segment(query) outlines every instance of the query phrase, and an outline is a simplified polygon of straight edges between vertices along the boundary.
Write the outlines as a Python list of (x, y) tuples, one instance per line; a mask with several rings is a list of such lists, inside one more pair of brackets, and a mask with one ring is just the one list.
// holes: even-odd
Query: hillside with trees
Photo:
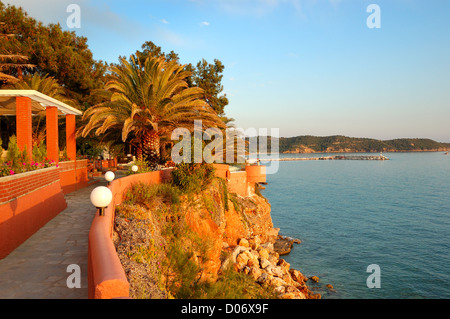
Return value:
[[(73, 31), (67, 31), (59, 24), (50, 24), (46, 25), (30, 16), (20, 7), (6, 4), (0, 1), (0, 89), (32, 89), (63, 101), (87, 114), (100, 114), (99, 107), (110, 105), (112, 94), (126, 94), (126, 90), (122, 90), (107, 86), (115, 81), (119, 83), (128, 79), (145, 79), (140, 85), (130, 90), (137, 93), (145, 84), (149, 89), (162, 73), (163, 68), (169, 65), (177, 75), (174, 79), (164, 79), (168, 89), (173, 84), (177, 91), (173, 94), (167, 91), (166, 98), (175, 99), (176, 95), (181, 100), (186, 101), (179, 91), (186, 93), (196, 91), (191, 97), (203, 108), (208, 109), (215, 119), (216, 126), (223, 127), (233, 121), (224, 114), (228, 100), (221, 84), (224, 65), (215, 58), (212, 64), (203, 59), (197, 63), (180, 64), (178, 53), (172, 52), (166, 53), (157, 45), (151, 41), (145, 41), (135, 53), (129, 57), (119, 56), (116, 63), (96, 60), (88, 46), (88, 38), (78, 35)], [(151, 144), (149, 134), (153, 130), (159, 134), (166, 123), (163, 121), (174, 117), (164, 118), (163, 108), (157, 110), (151, 108), (149, 102), (154, 104), (156, 100), (135, 98), (133, 102), (148, 113), (143, 116), (130, 108), (123, 108), (113, 113), (105, 113), (98, 119), (86, 116), (77, 120), (78, 132), (77, 145), (80, 155), (98, 156), (105, 145), (108, 149), (114, 144), (114, 156), (122, 156), (130, 152), (130, 147), (138, 151), (142, 148), (141, 141), (146, 141), (144, 151)], [(15, 121), (12, 117), (0, 116), (0, 136), (5, 148), (9, 138), (15, 131)], [(36, 116), (33, 120), (33, 143), (39, 144), (45, 141), (42, 128), (46, 121)], [(96, 125), (107, 118), (108, 120), (100, 131)], [(64, 147), (64, 132), (60, 132), (60, 147)], [(200, 112), (198, 105), (189, 110), (191, 113)], [(150, 70), (151, 65), (145, 61), (152, 61), (154, 72)], [(202, 114), (199, 118), (205, 120), (209, 115)], [(167, 137), (166, 131), (161, 137)], [(65, 128), (62, 121), (60, 127)], [(87, 125), (88, 129), (81, 133)], [(185, 120), (193, 118), (186, 116)], [(121, 130), (126, 126), (126, 131)]]
[[(362, 138), (348, 137), (339, 135), (322, 137), (305, 135), (306, 136), (286, 137), (278, 138), (279, 148), (279, 153), (324, 153), (328, 152), (332, 153), (337, 152), (402, 152), (425, 151), (446, 151), (450, 150), (450, 143), (441, 143), (430, 139), (420, 138), (403, 138), (388, 140), (381, 140), (366, 138)], [(267, 137), (267, 149), (270, 153), (272, 138)]]

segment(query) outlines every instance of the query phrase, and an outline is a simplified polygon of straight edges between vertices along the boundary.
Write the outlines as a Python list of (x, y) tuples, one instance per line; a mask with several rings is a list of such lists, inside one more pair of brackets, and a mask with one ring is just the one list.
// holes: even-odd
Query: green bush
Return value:
[(6, 158), (7, 162), (12, 170), (16, 172), (21, 172), (22, 170), (19, 164), (22, 160), (21, 155), (22, 157), (22, 155), (17, 144), (17, 140), (15, 135), (14, 137), (14, 135), (10, 137), (8, 145), (8, 152)]
[(201, 268), (193, 259), (194, 252), (190, 249), (186, 250), (183, 249), (182, 245), (178, 245), (170, 244), (167, 254), (168, 259), (167, 262), (168, 269), (172, 272), (173, 276), (166, 276), (166, 288), (170, 291), (172, 295), (179, 299), (196, 298), (200, 292), (199, 280), (201, 275)]
[(215, 175), (215, 167), (211, 164), (203, 163), (199, 164), (195, 163), (180, 163), (172, 172), (172, 184), (178, 187), (182, 192), (187, 193), (197, 192), (203, 190), (206, 186), (210, 184), (213, 179)]
[(32, 151), (33, 157), (32, 161), (28, 156), (26, 145), (23, 150), (24, 151), (20, 151), (17, 142), (16, 136), (14, 135), (10, 137), (8, 145), (8, 150), (6, 158), (3, 162), (0, 159), (0, 176), (7, 176), (25, 172), (33, 170), (45, 168), (50, 167), (54, 165), (58, 166), (54, 160), (48, 160), (47, 158), (43, 158), (45, 145), (41, 145), (38, 149), (34, 148)]
[(231, 267), (227, 267), (215, 282), (201, 281), (200, 279), (202, 272), (201, 267), (193, 261), (193, 250), (184, 251), (179, 245), (172, 245), (168, 254), (170, 268), (173, 272), (173, 277), (167, 277), (166, 289), (168, 289), (175, 298), (182, 299), (275, 299), (276, 297), (273, 291), (273, 287), (261, 285), (255, 282), (251, 276), (236, 271)]
[(32, 156), (34, 161), (37, 162), (41, 162), (45, 160), (47, 156), (46, 144), (42, 143), (39, 146), (35, 143), (34, 143), (32, 151)]
[(172, 204), (178, 204), (180, 201), (180, 191), (175, 187), (169, 184), (159, 184), (151, 185), (144, 183), (141, 182), (134, 184), (129, 188), (125, 194), (124, 202), (128, 204), (135, 204), (148, 207), (157, 199), (161, 200), (164, 202)]
[(204, 298), (211, 299), (276, 299), (276, 296), (273, 291), (273, 287), (261, 285), (255, 282), (251, 276), (236, 271), (231, 267), (227, 267), (216, 282), (209, 284), (203, 284)]
[(0, 164), (1, 165), (0, 172), (0, 176), (7, 176), (12, 175), (30, 170), (35, 168), (30, 166), (26, 145), (21, 153), (17, 143), (16, 135), (15, 137), (14, 135), (10, 137), (8, 145), (8, 151), (6, 157), (6, 162)]
[(129, 175), (143, 173), (154, 171), (157, 169), (153, 166), (150, 166), (149, 163), (143, 160), (137, 160), (135, 161), (134, 162), (134, 166), (135, 164), (138, 168), (138, 171), (136, 172), (132, 171), (132, 166), (130, 166), (126, 174)]

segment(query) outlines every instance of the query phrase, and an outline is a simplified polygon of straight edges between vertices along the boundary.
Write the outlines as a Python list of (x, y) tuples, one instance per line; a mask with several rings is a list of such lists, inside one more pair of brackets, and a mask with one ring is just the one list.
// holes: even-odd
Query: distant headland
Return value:
[[(433, 151), (450, 151), (450, 143), (443, 143), (424, 138), (403, 138), (388, 140), (381, 140), (366, 138), (349, 137), (338, 135), (321, 137), (317, 136), (303, 135), (305, 136), (287, 137), (278, 138), (279, 148), (279, 153), (359, 153), (392, 152), (410, 152)], [(267, 152), (271, 153), (271, 143), (274, 137), (267, 137)], [(260, 140), (259, 145), (259, 151), (264, 152)]]

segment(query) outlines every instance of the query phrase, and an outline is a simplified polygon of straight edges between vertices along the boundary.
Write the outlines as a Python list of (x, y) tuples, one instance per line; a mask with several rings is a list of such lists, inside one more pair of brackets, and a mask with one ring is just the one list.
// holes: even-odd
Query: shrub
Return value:
[(193, 250), (185, 250), (179, 245), (171, 245), (168, 254), (168, 262), (173, 275), (166, 277), (166, 287), (175, 298), (184, 299), (275, 299), (276, 297), (271, 286), (260, 285), (254, 281), (252, 277), (236, 271), (231, 267), (226, 268), (216, 282), (204, 281), (200, 280), (202, 269), (193, 259)]
[(173, 274), (166, 276), (166, 287), (176, 298), (183, 299), (198, 297), (199, 289), (199, 281), (201, 273), (201, 268), (193, 259), (194, 252), (190, 249), (186, 250), (183, 249), (182, 245), (178, 245), (170, 244), (167, 254), (168, 259), (167, 262), (168, 270)]
[(243, 273), (238, 272), (231, 267), (227, 267), (216, 282), (209, 284), (204, 283), (204, 298), (211, 299), (275, 299), (276, 295), (274, 294), (273, 289), (269, 286), (260, 285), (254, 281), (252, 277)]
[(29, 171), (44, 168), (50, 167), (56, 164), (54, 160), (49, 160), (43, 157), (46, 151), (44, 153), (45, 144), (43, 144), (39, 147), (35, 146), (32, 151), (33, 155), (33, 159), (30, 161), (27, 150), (26, 145), (21, 153), (17, 143), (16, 135), (15, 137), (14, 135), (10, 137), (8, 145), (8, 150), (5, 161), (0, 161), (0, 176), (7, 176)]
[(125, 195), (124, 202), (128, 204), (135, 204), (143, 206), (148, 207), (156, 200), (160, 200), (167, 203), (176, 204), (180, 203), (180, 191), (175, 187), (169, 184), (162, 184), (150, 185), (145, 183), (139, 182), (140, 183), (133, 184), (127, 191)]
[(21, 153), (17, 143), (16, 135), (15, 137), (14, 135), (10, 137), (8, 145), (8, 151), (6, 157), (6, 162), (1, 164), (0, 176), (6, 176), (24, 172), (34, 168), (31, 167), (29, 160), (26, 145)]
[(42, 143), (39, 144), (41, 145), (37, 145), (37, 143), (34, 143), (32, 151), (32, 156), (34, 161), (37, 162), (43, 162), (47, 155), (46, 147), (46, 144)]
[(172, 184), (176, 186), (183, 192), (188, 193), (197, 192), (203, 190), (213, 179), (215, 175), (214, 172), (215, 170), (212, 164), (203, 163), (199, 164), (195, 163), (180, 163), (172, 172)]
[(16, 172), (21, 172), (22, 170), (19, 164), (20, 161), (21, 163), (21, 155), (22, 155), (17, 144), (17, 140), (15, 135), (14, 137), (14, 135), (10, 137), (8, 145), (8, 152), (6, 157), (7, 161), (7, 162), (12, 170)]
[(156, 170), (156, 167), (152, 166), (149, 166), (149, 163), (143, 160), (138, 160), (134, 161), (134, 166), (135, 164), (138, 168), (138, 170), (137, 172), (133, 172), (131, 168), (133, 167), (131, 166), (130, 166), (126, 174), (128, 175), (141, 173), (150, 172)]

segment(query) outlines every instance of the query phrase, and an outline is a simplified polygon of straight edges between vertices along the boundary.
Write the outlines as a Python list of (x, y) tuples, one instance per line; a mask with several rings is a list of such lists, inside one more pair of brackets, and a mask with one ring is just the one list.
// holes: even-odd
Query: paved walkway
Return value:
[[(104, 180), (100, 178), (100, 182), (64, 196), (69, 206), (4, 259), (0, 259), (0, 299), (88, 299), (87, 267), (88, 261), (88, 234), (96, 210), (90, 202), (90, 193), (92, 189), (100, 185), (105, 185)], [(68, 288), (67, 283), (68, 277), (73, 274), (73, 270), (67, 272), (67, 267), (72, 264), (79, 265), (81, 272), (81, 288)]]

